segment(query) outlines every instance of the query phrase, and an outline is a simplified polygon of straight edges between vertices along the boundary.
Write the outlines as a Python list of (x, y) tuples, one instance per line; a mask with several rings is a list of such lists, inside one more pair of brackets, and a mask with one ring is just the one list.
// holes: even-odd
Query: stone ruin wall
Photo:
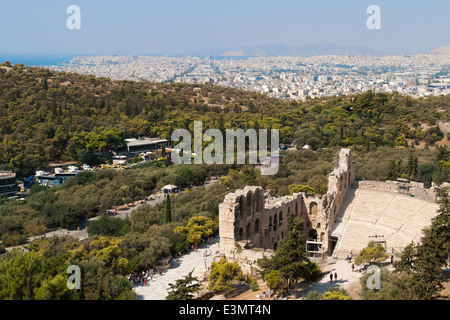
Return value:
[[(383, 181), (367, 180), (362, 180), (360, 181), (356, 181), (355, 184), (359, 188), (399, 193), (399, 184), (402, 182), (390, 180)], [(432, 183), (431, 187), (427, 188), (425, 187), (424, 183), (412, 181), (406, 183), (409, 189), (407, 194), (415, 195), (420, 192), (425, 192), (429, 196), (431, 200), (435, 201), (438, 197), (439, 191), (442, 187), (450, 186), (448, 183), (444, 183), (440, 186)]]
[(292, 213), (305, 221), (303, 229), (309, 239), (315, 238), (322, 243), (323, 253), (329, 253), (329, 236), (344, 198), (347, 190), (355, 182), (356, 167), (352, 157), (350, 149), (341, 149), (339, 156), (339, 165), (329, 175), (328, 192), (320, 198), (303, 193), (296, 193), (291, 196), (286, 196), (277, 198), (271, 197), (265, 199), (263, 187), (255, 186), (249, 186), (226, 195), (224, 201), (219, 206), (219, 224), (220, 246), (222, 255), (231, 258), (244, 255), (249, 249), (253, 249), (253, 255), (259, 257), (266, 255), (271, 255), (286, 235), (287, 216)]

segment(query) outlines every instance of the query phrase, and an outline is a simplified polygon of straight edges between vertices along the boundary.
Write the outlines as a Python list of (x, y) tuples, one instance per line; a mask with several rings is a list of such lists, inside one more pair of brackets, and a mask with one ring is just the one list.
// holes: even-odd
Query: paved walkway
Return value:
[[(204, 243), (200, 245), (196, 251), (191, 251), (187, 254), (181, 256), (171, 261), (171, 267), (161, 274), (154, 275), (153, 280), (149, 281), (146, 285), (133, 286), (139, 300), (164, 300), (168, 294), (169, 286), (170, 282), (174, 284), (177, 280), (185, 277), (193, 270), (193, 276), (196, 277), (201, 278), (210, 266), (213, 260), (219, 253), (219, 237), (215, 237), (212, 243)], [(205, 257), (204, 254), (207, 249), (209, 255)]]
[[(42, 237), (46, 238), (57, 237), (65, 235), (69, 235), (80, 240), (88, 238), (87, 232), (87, 228), (90, 222), (97, 219), (101, 216), (96, 216), (85, 221), (79, 230), (74, 229), (58, 228), (57, 230), (48, 232), (44, 235), (30, 238), (30, 242)], [(140, 204), (134, 205), (122, 210), (118, 210), (118, 214), (111, 217), (119, 217), (123, 219), (127, 216), (131, 218), (131, 214), (133, 210), (137, 209), (141, 204), (147, 204), (151, 206), (155, 206), (162, 203), (165, 199), (165, 195), (162, 192), (151, 195), (149, 200), (144, 201)], [(208, 187), (220, 180), (214, 179), (206, 182), (201, 186)], [(16, 247), (8, 247), (7, 250), (9, 251)], [(197, 189), (197, 186), (192, 187)]]
[[(299, 295), (299, 297), (307, 295), (310, 291), (316, 291), (322, 294), (328, 291), (331, 287), (336, 286), (343, 288), (348, 291), (352, 286), (354, 287), (360, 280), (360, 278), (363, 274), (355, 270), (352, 273), (351, 264), (344, 260), (339, 260), (334, 264), (329, 265), (324, 269), (325, 275), (321, 279), (310, 287), (302, 291)], [(333, 281), (330, 281), (330, 271), (333, 275)], [(337, 273), (337, 279), (336, 281), (333, 274)]]

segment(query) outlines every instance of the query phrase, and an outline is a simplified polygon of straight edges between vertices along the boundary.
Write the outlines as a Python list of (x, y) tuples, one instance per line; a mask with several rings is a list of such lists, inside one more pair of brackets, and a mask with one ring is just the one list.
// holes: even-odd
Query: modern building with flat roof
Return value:
[(0, 171), (0, 197), (2, 196), (11, 197), (16, 195), (16, 174), (12, 172), (8, 171)]
[(143, 152), (147, 152), (152, 151), (159, 149), (163, 147), (172, 147), (172, 142), (168, 140), (159, 138), (140, 137), (138, 138), (125, 139), (127, 146), (127, 150), (128, 154), (139, 154)]

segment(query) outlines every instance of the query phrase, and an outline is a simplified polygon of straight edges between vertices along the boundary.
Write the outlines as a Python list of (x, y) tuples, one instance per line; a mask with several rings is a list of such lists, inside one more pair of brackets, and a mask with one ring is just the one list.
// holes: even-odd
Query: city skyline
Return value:
[[(393, 3), (384, 0), (376, 1), (359, 1), (351, 0), (338, 3), (328, 0), (317, 3), (284, 0), (276, 2), (264, 0), (232, 1), (227, 2), (198, 0), (188, 3), (180, 0), (164, 1), (103, 1), (89, 2), (85, 0), (69, 1), (48, 1), (12, 1), (2, 4), (5, 15), (0, 24), (4, 32), (0, 51), (1, 55), (47, 55), (51, 54), (70, 55), (145, 55), (194, 56), (223, 53), (246, 48), (283, 45), (291, 47), (318, 46), (329, 43), (342, 47), (360, 47), (384, 54), (415, 54), (426, 53), (436, 48), (450, 45), (445, 36), (450, 30), (450, 22), (446, 17), (450, 4), (442, 1), (397, 1)], [(381, 29), (371, 31), (365, 24), (370, 16), (366, 8), (376, 4), (381, 10)], [(65, 23), (70, 16), (66, 11), (70, 5), (77, 5), (80, 9), (81, 30), (69, 30)]]

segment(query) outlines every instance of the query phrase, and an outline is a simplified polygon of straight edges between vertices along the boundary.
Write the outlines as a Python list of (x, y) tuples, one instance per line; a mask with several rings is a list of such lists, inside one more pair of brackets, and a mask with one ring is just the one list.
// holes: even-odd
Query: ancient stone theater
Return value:
[(435, 201), (436, 188), (424, 189), (423, 184), (405, 181), (373, 181), (356, 179), (356, 164), (353, 160), (350, 149), (341, 149), (338, 156), (338, 165), (328, 176), (328, 192), (320, 197), (305, 193), (295, 193), (291, 196), (277, 197), (267, 197), (263, 188), (256, 186), (248, 186), (227, 195), (219, 207), (219, 224), (220, 248), (223, 256), (234, 259), (254, 260), (265, 255), (271, 255), (286, 236), (287, 216), (293, 213), (304, 221), (303, 228), (306, 239), (306, 249), (312, 258), (323, 259), (327, 257), (335, 259), (343, 258), (350, 253), (356, 254), (372, 240), (383, 243), (388, 253), (399, 253), (409, 242), (420, 239), (421, 229), (429, 224), (438, 207)]

